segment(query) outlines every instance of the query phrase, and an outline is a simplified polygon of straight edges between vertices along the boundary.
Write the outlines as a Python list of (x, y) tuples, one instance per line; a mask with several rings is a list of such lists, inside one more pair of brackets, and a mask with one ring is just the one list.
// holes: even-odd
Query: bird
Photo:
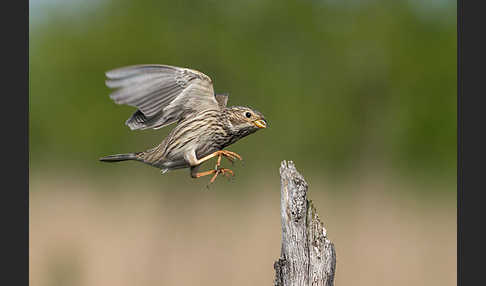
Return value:
[[(213, 82), (210, 77), (199, 71), (192, 69), (167, 65), (153, 64), (144, 64), (121, 67), (106, 72), (106, 86), (114, 90), (109, 96), (117, 104), (124, 104), (138, 108), (125, 123), (131, 130), (159, 129), (175, 123), (176, 125), (158, 145), (145, 151), (111, 155), (98, 158), (103, 162), (116, 162), (132, 160), (144, 163), (160, 169), (162, 174), (177, 169), (190, 168), (190, 177), (195, 178), (212, 175), (209, 184), (213, 183), (220, 174), (226, 176), (234, 176), (234, 172), (230, 169), (221, 167), (222, 156), (233, 163), (236, 159), (243, 160), (240, 154), (224, 149), (239, 140), (261, 129), (265, 129), (268, 125), (267, 121), (262, 113), (248, 106), (227, 106), (229, 93), (215, 94), (213, 86)], [(217, 160), (214, 169), (202, 172), (198, 172), (201, 164), (216, 156)]]

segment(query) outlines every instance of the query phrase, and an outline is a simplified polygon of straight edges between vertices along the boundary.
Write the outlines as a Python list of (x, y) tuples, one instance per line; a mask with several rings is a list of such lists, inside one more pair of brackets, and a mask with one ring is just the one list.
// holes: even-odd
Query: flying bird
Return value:
[[(227, 107), (228, 94), (215, 94), (212, 81), (210, 77), (198, 71), (191, 69), (165, 65), (136, 65), (119, 68), (106, 72), (106, 85), (110, 88), (117, 89), (109, 95), (116, 104), (124, 104), (136, 107), (136, 111), (125, 123), (131, 130), (158, 129), (176, 122), (176, 125), (160, 144), (146, 151), (113, 155), (102, 157), (99, 161), (110, 162), (117, 162), (129, 160), (139, 161), (160, 169), (164, 173), (171, 170), (189, 168), (191, 177), (196, 178), (213, 174), (210, 183), (220, 174), (227, 176), (234, 176), (234, 171), (221, 167), (221, 158), (224, 157), (232, 162), (243, 159), (239, 154), (224, 149), (238, 140), (259, 130), (267, 127), (267, 122), (262, 113), (249, 107), (239, 106)], [(217, 162), (214, 169), (198, 173), (201, 163), (217, 156)]]

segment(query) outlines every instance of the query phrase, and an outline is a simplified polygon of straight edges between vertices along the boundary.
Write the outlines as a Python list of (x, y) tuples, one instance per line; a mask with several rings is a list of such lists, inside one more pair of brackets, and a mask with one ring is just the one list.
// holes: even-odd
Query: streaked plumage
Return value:
[[(131, 130), (152, 128), (158, 129), (176, 122), (178, 124), (159, 145), (146, 151), (134, 153), (113, 155), (100, 158), (101, 161), (114, 162), (129, 160), (139, 161), (161, 169), (165, 172), (171, 170), (190, 167), (192, 177), (214, 174), (212, 182), (219, 173), (232, 173), (231, 170), (219, 168), (222, 155), (231, 160), (241, 158), (238, 154), (227, 151), (219, 151), (261, 128), (266, 128), (267, 124), (263, 115), (259, 112), (248, 107), (237, 106), (226, 107), (228, 95), (223, 93), (215, 96), (212, 81), (207, 75), (195, 70), (164, 65), (138, 65), (115, 69), (106, 73), (108, 79), (106, 83), (108, 87), (118, 89), (109, 96), (118, 104), (126, 104), (139, 108), (125, 123)], [(214, 156), (219, 156), (216, 170), (203, 173), (197, 173), (200, 164)]]

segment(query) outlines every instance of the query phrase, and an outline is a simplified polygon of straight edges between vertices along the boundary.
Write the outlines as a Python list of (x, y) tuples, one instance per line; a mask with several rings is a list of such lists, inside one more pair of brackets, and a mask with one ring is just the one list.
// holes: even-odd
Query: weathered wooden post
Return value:
[(307, 194), (308, 186), (304, 178), (296, 169), (292, 161), (287, 162), (283, 161), (280, 168), (281, 186), (281, 211), (282, 237), (281, 256), (274, 264), (274, 268), (276, 272), (274, 286), (300, 285), (304, 286), (313, 285), (333, 286), (334, 282), (334, 278), (336, 263), (336, 255), (334, 245), (327, 237), (327, 232), (318, 215), (311, 201), (307, 200)]

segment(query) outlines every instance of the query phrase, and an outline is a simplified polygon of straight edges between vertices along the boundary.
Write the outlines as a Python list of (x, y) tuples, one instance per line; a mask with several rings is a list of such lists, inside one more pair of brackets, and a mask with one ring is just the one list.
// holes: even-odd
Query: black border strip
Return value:
[(29, 105), (29, 72), (29, 1), (12, 1), (4, 3), (0, 20), (0, 24), (2, 31), (2, 68), (3, 72), (2, 89), (2, 116), (3, 122), (0, 130), (1, 154), (1, 163), (2, 167), (1, 180), (2, 207), (0, 209), (2, 259), (5, 265), (1, 281), (3, 285), (29, 285), (29, 279), (29, 133)]
[(486, 215), (486, 166), (486, 138), (485, 134), (486, 110), (486, 60), (485, 56), (486, 46), (484, 39), (484, 30), (486, 19), (484, 12), (484, 1), (465, 1), (459, 0), (457, 8), (458, 26), (458, 70), (458, 105), (457, 136), (458, 142), (457, 205), (457, 232), (457, 279), (458, 285), (484, 285), (484, 262), (486, 255), (486, 246), (482, 232), (484, 228)]

